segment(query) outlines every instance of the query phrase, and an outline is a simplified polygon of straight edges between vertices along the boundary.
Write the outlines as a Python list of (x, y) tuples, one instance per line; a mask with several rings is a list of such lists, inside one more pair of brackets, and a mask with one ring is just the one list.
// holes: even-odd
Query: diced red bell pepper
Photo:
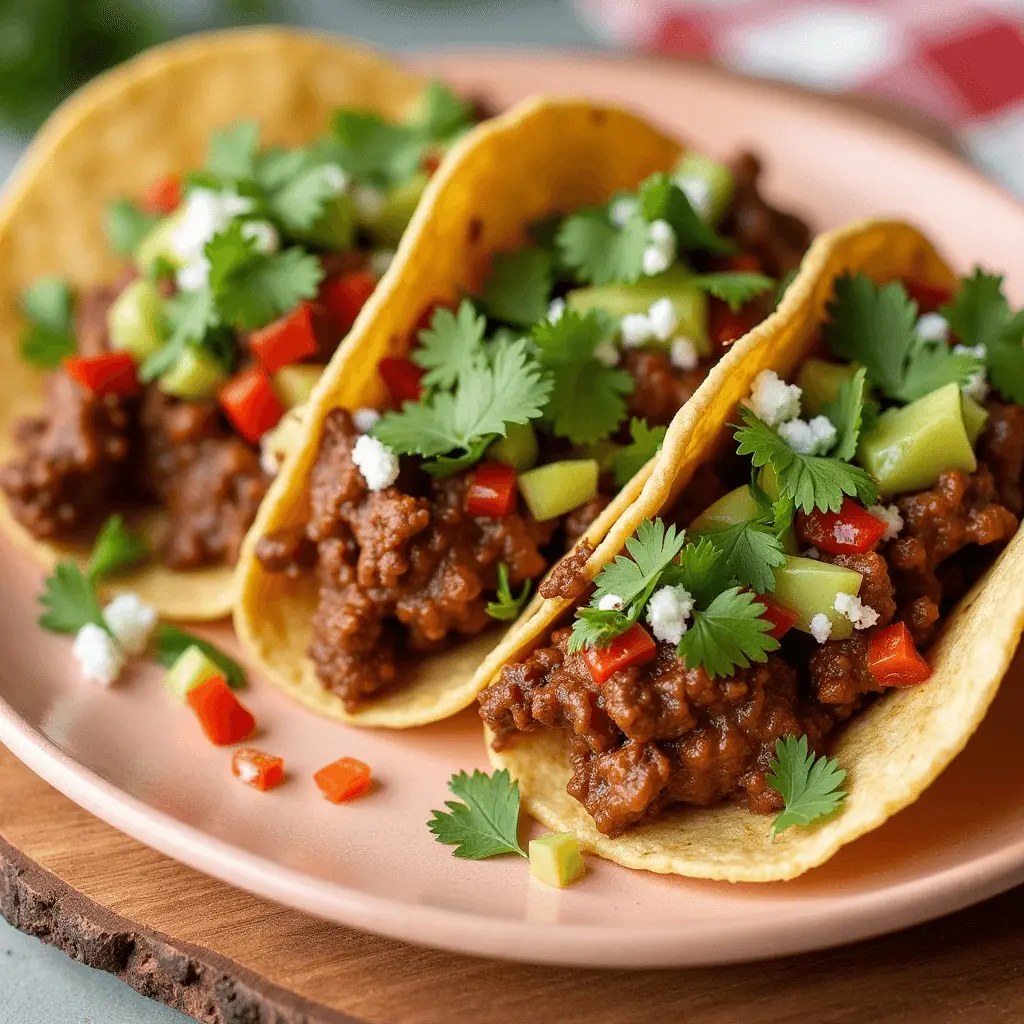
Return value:
[(466, 504), (468, 514), (473, 517), (502, 518), (508, 515), (514, 510), (516, 502), (516, 473), (514, 468), (505, 464), (493, 462), (479, 465), (474, 472), (467, 490)]
[(418, 401), (423, 391), (421, 380), (426, 371), (405, 357), (385, 357), (378, 362), (378, 370), (395, 402)]
[(756, 599), (758, 603), (763, 604), (766, 610), (761, 617), (772, 624), (772, 628), (767, 634), (779, 641), (792, 629), (799, 618), (799, 614), (764, 595), (757, 595)]
[(884, 686), (897, 687), (912, 686), (926, 681), (931, 676), (931, 668), (917, 649), (905, 622), (899, 621), (874, 632), (870, 640), (868, 666), (875, 678)]
[(727, 262), (730, 270), (735, 272), (758, 273), (762, 273), (763, 269), (762, 264), (758, 257), (751, 253), (740, 253), (729, 256)]
[(143, 194), (141, 205), (146, 212), (157, 216), (170, 214), (180, 205), (182, 191), (180, 175), (172, 174), (155, 181)]
[(222, 677), (216, 676), (190, 690), (186, 698), (189, 705), (195, 713), (206, 736), (214, 745), (225, 746), (241, 742), (251, 736), (255, 729), (256, 723), (254, 717), (238, 700), (226, 682)]
[(909, 296), (918, 303), (919, 313), (925, 313), (934, 312), (951, 301), (953, 292), (944, 287), (931, 285), (921, 282), (905, 282), (905, 287)]
[(330, 802), (337, 804), (356, 798), (369, 790), (372, 780), (372, 774), (369, 766), (354, 758), (344, 757), (316, 771), (314, 779), (323, 796)]
[(637, 623), (605, 647), (589, 647), (584, 649), (583, 654), (594, 681), (599, 684), (604, 683), (616, 672), (631, 666), (645, 663), (654, 659), (657, 654), (657, 645), (641, 624)]
[(302, 301), (291, 313), (252, 333), (249, 337), (249, 348), (253, 355), (268, 373), (273, 373), (285, 366), (315, 355), (318, 350), (317, 339), (313, 323), (313, 306), (308, 302)]
[(125, 396), (137, 392), (140, 387), (135, 360), (128, 352), (110, 352), (90, 357), (69, 356), (64, 359), (63, 366), (68, 375), (83, 388), (98, 396), (117, 395)]
[(284, 414), (285, 410), (272, 385), (270, 378), (264, 370), (258, 367), (251, 367), (228, 380), (221, 388), (219, 394), (220, 403), (227, 417), (241, 436), (252, 444), (258, 443), (263, 434), (274, 427)]
[(712, 299), (710, 304), (709, 317), (710, 334), (714, 343), (720, 347), (726, 347), (742, 337), (756, 325), (756, 319), (750, 312), (743, 310), (734, 313), (727, 304), (716, 299)]
[(377, 278), (369, 269), (359, 269), (325, 280), (321, 286), (319, 296), (320, 300), (329, 310), (332, 318), (340, 331), (345, 334), (351, 329), (360, 312), (376, 288)]
[(232, 759), (232, 774), (254, 788), (264, 792), (274, 788), (282, 782), (284, 774), (284, 762), (283, 758), (265, 753), (255, 748), (243, 748), (234, 752)]
[(817, 508), (808, 514), (798, 513), (797, 529), (801, 539), (823, 551), (833, 554), (850, 554), (867, 552), (880, 540), (888, 526), (886, 522), (873, 515), (852, 498), (845, 497), (840, 512), (823, 511)]

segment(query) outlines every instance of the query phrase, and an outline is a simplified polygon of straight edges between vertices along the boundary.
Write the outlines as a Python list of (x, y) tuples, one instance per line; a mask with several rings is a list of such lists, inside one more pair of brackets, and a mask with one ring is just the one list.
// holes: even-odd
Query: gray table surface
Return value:
[[(498, 46), (600, 46), (593, 33), (582, 23), (566, 0), (408, 0), (404, 3), (381, 0), (292, 0), (304, 23), (360, 37), (382, 46), (410, 50), (479, 45)], [(0, 918), (0, 1024), (185, 1024), (190, 1018), (142, 997), (115, 978), (73, 962), (62, 953), (14, 930)], [(0, 135), (0, 182), (5, 178), (21, 147)]]

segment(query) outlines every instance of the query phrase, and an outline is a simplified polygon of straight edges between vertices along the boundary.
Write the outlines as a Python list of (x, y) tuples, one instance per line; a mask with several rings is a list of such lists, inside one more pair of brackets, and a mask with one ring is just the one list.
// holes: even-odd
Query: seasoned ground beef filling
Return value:
[[(517, 734), (549, 727), (567, 732), (572, 776), (567, 789), (588, 810), (600, 831), (612, 837), (676, 804), (708, 806), (724, 800), (741, 800), (753, 811), (777, 811), (781, 799), (765, 782), (777, 737), (807, 734), (811, 748), (823, 753), (831, 733), (883, 688), (868, 668), (871, 629), (820, 645), (792, 631), (765, 663), (712, 682), (703, 670), (687, 670), (671, 649), (661, 644), (655, 662), (622, 670), (596, 685), (582, 655), (566, 652), (570, 629), (560, 629), (522, 662), (510, 663), (480, 698), (480, 712), (499, 749), (515, 742)], [(862, 573), (861, 599), (880, 614), (875, 630), (902, 618), (922, 648), (935, 640), (942, 616), (982, 573), (993, 553), (1015, 533), (1018, 517), (999, 500), (1021, 495), (1024, 418), (1012, 414), (1013, 408), (990, 402), (990, 421), (978, 451), (986, 459), (973, 474), (943, 472), (934, 488), (898, 499), (905, 525), (898, 538), (862, 555), (821, 555), (824, 559)]]

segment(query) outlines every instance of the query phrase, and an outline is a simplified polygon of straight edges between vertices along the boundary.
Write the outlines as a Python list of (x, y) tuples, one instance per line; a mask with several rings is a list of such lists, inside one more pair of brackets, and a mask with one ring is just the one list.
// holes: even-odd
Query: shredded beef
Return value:
[(281, 573), (291, 578), (298, 578), (315, 567), (317, 562), (317, 549), (315, 543), (308, 537), (305, 524), (300, 524), (295, 526), (285, 527), (259, 538), (256, 547), (256, 557), (268, 572)]
[(556, 564), (539, 588), (540, 595), (546, 599), (559, 598), (573, 600), (581, 595), (586, 586), (584, 568), (594, 549), (587, 541), (581, 541)]
[(666, 425), (670, 423), (674, 415), (694, 394), (705, 378), (710, 368), (710, 363), (703, 363), (692, 371), (685, 371), (674, 368), (668, 355), (664, 351), (653, 349), (626, 349), (623, 354), (622, 365), (634, 378), (634, 389), (628, 399), (630, 415), (645, 419), (649, 425)]
[(568, 551), (581, 540), (593, 523), (610, 503), (613, 498), (600, 491), (595, 497), (567, 514), (563, 521), (563, 530), (565, 547)]
[(991, 400), (987, 404), (988, 420), (978, 445), (978, 457), (987, 465), (993, 474), (1000, 503), (1019, 517), (1024, 508), (1024, 406)]

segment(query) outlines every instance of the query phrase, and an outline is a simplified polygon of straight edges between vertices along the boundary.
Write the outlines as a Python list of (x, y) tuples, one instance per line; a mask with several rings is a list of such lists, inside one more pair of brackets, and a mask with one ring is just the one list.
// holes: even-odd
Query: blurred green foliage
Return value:
[(254, 21), (283, 20), (280, 0), (215, 0), (197, 8), (189, 23), (181, 24), (167, 13), (172, 4), (142, 4), (128, 0), (0, 0), (0, 124), (19, 132), (30, 133), (61, 100), (98, 73), (153, 44), (186, 31)]

